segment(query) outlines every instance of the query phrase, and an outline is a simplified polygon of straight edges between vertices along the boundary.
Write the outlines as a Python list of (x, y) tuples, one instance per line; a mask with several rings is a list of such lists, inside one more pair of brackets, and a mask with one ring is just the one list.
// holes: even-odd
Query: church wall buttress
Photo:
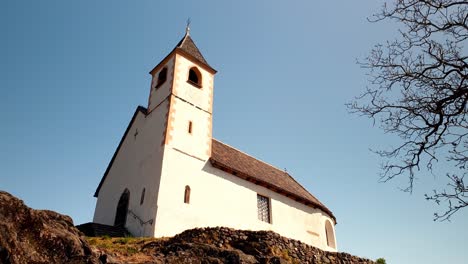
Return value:
[(176, 100), (174, 100), (172, 93), (168, 98), (167, 112), (166, 117), (166, 127), (164, 135), (164, 139), (162, 143), (162, 145), (169, 145), (172, 139), (174, 121), (176, 114), (175, 106), (176, 104)]
[(208, 128), (206, 139), (206, 143), (207, 147), (206, 152), (206, 156), (209, 157), (211, 156), (212, 142), (212, 116), (207, 117), (208, 120), (206, 121), (209, 123)]

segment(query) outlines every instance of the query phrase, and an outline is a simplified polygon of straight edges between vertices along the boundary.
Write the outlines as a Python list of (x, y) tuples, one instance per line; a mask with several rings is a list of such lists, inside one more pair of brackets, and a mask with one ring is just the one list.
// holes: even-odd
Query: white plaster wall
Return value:
[[(172, 101), (173, 116), (170, 130), (168, 130), (168, 133), (171, 137), (171, 141), (167, 143), (170, 146), (194, 156), (203, 159), (207, 159), (210, 154), (209, 151), (211, 139), (211, 114), (208, 113), (196, 108), (180, 99), (174, 98)], [(192, 131), (190, 134), (188, 131), (189, 122), (192, 122)], [(192, 87), (189, 89), (197, 89)]]
[[(187, 101), (192, 103), (206, 111), (211, 113), (212, 105), (214, 76), (203, 68), (198, 66), (191, 61), (182, 56), (178, 54), (176, 55), (175, 72), (175, 76), (173, 93), (177, 96)], [(200, 72), (202, 76), (202, 87), (198, 88), (187, 82), (188, 79), (189, 69), (193, 67), (197, 67)]]
[[(155, 230), (155, 237), (172, 236), (185, 230), (196, 227), (223, 226), (239, 229), (254, 230), (272, 230), (284, 236), (302, 241), (325, 250), (336, 251), (336, 249), (330, 248), (326, 245), (325, 220), (330, 218), (320, 210), (311, 208), (265, 188), (251, 183), (212, 167), (208, 161), (202, 161), (198, 160), (167, 147), (165, 152), (158, 203), (158, 211)], [(271, 198), (271, 204), (272, 224), (257, 220), (257, 193)], [(185, 204), (183, 199), (186, 184), (190, 186), (191, 190), (190, 204)], [(318, 234), (314, 236), (309, 232)]]
[[(168, 59), (167, 63), (158, 69), (158, 71), (153, 73), (152, 78), (151, 84), (151, 88), (148, 105), (148, 112), (150, 112), (169, 96), (171, 92), (172, 82), (173, 84), (174, 71), (175, 55)], [(165, 82), (159, 87), (157, 89), (155, 88), (157, 83), (159, 72), (165, 67), (167, 67), (167, 77)]]
[[(136, 119), (133, 124), (128, 133), (100, 190), (98, 197), (93, 221), (102, 224), (113, 225), (117, 206), (120, 197), (125, 188), (129, 189), (130, 193), (129, 210), (133, 211), (141, 220), (146, 221), (155, 218), (156, 212), (156, 205), (163, 154), (162, 138), (164, 131), (164, 124), (168, 106), (167, 99), (147, 117), (142, 113), (138, 113)], [(127, 215), (126, 227), (133, 235), (140, 236), (151, 236), (154, 232), (154, 225), (147, 224), (142, 225), (134, 218), (130, 215)], [(140, 205), (141, 193), (144, 187), (146, 189), (144, 203)], [(136, 130), (138, 130), (138, 134), (135, 139), (134, 135)]]

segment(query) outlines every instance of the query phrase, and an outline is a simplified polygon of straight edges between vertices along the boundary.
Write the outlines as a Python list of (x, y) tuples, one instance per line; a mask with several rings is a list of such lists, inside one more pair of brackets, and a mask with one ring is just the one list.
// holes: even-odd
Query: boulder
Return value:
[(43, 263), (100, 263), (96, 255), (92, 253), (92, 250), (81, 232), (75, 227), (71, 218), (49, 210), (35, 210), (28, 207), (19, 199), (4, 191), (0, 191), (0, 264), (6, 264)]

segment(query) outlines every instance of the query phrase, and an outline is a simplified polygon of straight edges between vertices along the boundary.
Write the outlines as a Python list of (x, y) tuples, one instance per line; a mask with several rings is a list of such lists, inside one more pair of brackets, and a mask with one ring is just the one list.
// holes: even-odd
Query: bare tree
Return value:
[(370, 85), (364, 92), (347, 105), (351, 112), (364, 115), (379, 123), (385, 132), (398, 135), (402, 143), (388, 150), (376, 151), (383, 159), (381, 178), (384, 182), (403, 175), (408, 177), (409, 182), (405, 191), (412, 192), (416, 173), (434, 173), (433, 166), (438, 162), (448, 163), (450, 169), (446, 173), (448, 181), (447, 187), (442, 190), (434, 190), (432, 194), (426, 194), (426, 199), (445, 204), (443, 212), (434, 214), (434, 220), (448, 220), (454, 213), (468, 206), (468, 187), (463, 180), (468, 172), (467, 162), (468, 158), (468, 96), (467, 75), (468, 1), (442, 0), (396, 0), (390, 5), (384, 5), (379, 13), (368, 19), (372, 22), (386, 20), (395, 21), (401, 25), (398, 39), (374, 46), (366, 58), (357, 63), (368, 70)]

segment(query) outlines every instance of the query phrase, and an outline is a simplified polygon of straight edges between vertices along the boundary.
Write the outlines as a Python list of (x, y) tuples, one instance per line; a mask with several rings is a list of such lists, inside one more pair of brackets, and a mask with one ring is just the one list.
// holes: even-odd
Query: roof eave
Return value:
[(168, 59), (175, 54), (178, 54), (183, 56), (195, 63), (207, 71), (212, 74), (216, 74), (218, 72), (214, 68), (207, 64), (199, 60), (193, 56), (189, 53), (180, 48), (176, 47), (157, 65), (150, 71), (149, 70), (149, 74), (153, 75), (160, 68), (164, 65), (165, 65)]
[(165, 57), (164, 58), (161, 62), (156, 65), (150, 72), (149, 70), (149, 74), (153, 75), (154, 73), (155, 72), (161, 67), (166, 64), (168, 60), (171, 56), (175, 54), (175, 52), (176, 48), (174, 49)]
[(175, 52), (181, 55), (198, 64), (203, 68), (209, 72), (213, 74), (217, 74), (217, 70), (216, 70), (206, 63), (205, 63), (201, 61), (191, 54), (182, 49), (178, 47), (174, 48)]

